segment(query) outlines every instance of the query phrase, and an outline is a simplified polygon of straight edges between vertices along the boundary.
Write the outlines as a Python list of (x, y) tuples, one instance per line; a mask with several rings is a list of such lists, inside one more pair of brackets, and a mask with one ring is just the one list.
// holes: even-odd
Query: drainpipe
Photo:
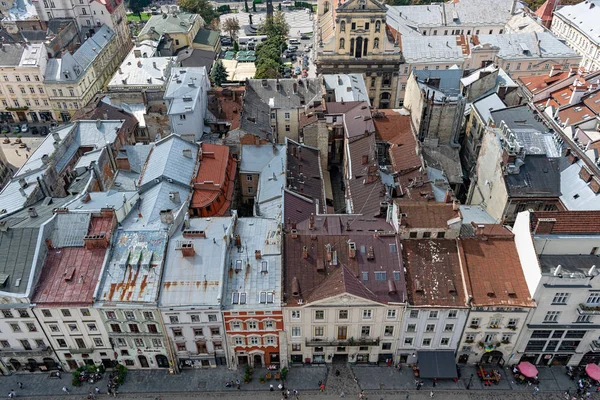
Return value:
[(177, 374), (180, 372), (178, 363), (175, 354), (172, 341), (170, 337), (167, 332), (164, 322), (162, 314), (160, 309), (157, 309), (157, 314), (158, 312), (159, 317), (158, 319), (165, 338), (165, 347), (167, 351), (167, 356), (171, 365), (170, 372), (173, 374)]

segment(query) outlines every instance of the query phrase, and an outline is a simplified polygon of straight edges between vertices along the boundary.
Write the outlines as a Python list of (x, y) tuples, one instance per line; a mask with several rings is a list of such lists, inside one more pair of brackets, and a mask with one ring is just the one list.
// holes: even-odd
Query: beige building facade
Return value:
[(316, 60), (317, 72), (322, 74), (351, 73), (361, 73), (364, 77), (371, 105), (381, 108), (391, 108), (397, 106), (397, 91), (398, 77), (402, 56), (398, 42), (398, 38), (393, 39), (386, 25), (386, 6), (375, 0), (350, 0), (335, 7), (332, 2), (325, 0), (320, 0), (318, 4), (318, 16), (317, 53)]

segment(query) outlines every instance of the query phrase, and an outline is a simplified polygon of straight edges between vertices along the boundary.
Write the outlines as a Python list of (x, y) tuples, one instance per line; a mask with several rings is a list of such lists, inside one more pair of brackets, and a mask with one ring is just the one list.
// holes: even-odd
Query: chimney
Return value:
[(388, 293), (389, 295), (393, 295), (397, 294), (397, 290), (394, 281), (390, 279), (389, 278), (387, 282), (388, 284)]
[(299, 283), (297, 277), (293, 277), (291, 287), (292, 285), (292, 294), (294, 297), (298, 297), (300, 294), (300, 290)]
[(36, 218), (38, 215), (36, 210), (35, 207), (29, 207), (28, 209), (28, 213), (31, 218)]
[(374, 250), (373, 246), (369, 246), (368, 250), (367, 251), (367, 260), (374, 260)]
[(562, 66), (558, 65), (553, 65), (550, 71), (549, 76), (550, 77), (554, 76), (561, 73), (562, 71)]
[(56, 131), (52, 133), (53, 138), (55, 142), (60, 142), (60, 135)]
[(49, 158), (50, 157), (46, 154), (44, 154), (43, 156), (42, 154), (41, 160), (44, 165), (47, 165)]
[(87, 203), (91, 200), (91, 196), (89, 192), (86, 192), (83, 196), (81, 200), (82, 203)]
[(298, 146), (297, 156), (298, 160), (302, 161), (302, 147), (300, 146)]
[(20, 178), (19, 180), (19, 184), (22, 189), (26, 188), (28, 185), (28, 184), (24, 178)]
[(314, 230), (315, 221), (314, 216), (315, 215), (311, 213), (311, 215), (309, 217), (309, 230)]
[(176, 204), (179, 204), (180, 202), (180, 193), (176, 191), (172, 191), (174, 192), (170, 192), (169, 195), (170, 200)]
[(348, 243), (349, 249), (349, 258), (354, 259), (356, 258), (356, 243), (354, 242), (350, 242)]
[(83, 239), (84, 243), (84, 247), (89, 250), (91, 249), (104, 248), (108, 248), (109, 241), (107, 236), (104, 232), (97, 235), (86, 235)]
[(193, 241), (186, 241), (181, 244), (181, 248), (182, 256), (185, 257), (193, 257), (195, 254)]
[(302, 257), (303, 259), (307, 259), (308, 257), (308, 250), (307, 246), (303, 246), (302, 253)]
[(369, 156), (367, 155), (363, 155), (362, 158), (362, 165), (364, 165), (368, 164)]
[(591, 173), (588, 169), (587, 166), (583, 165), (580, 170), (579, 176), (584, 182), (589, 183), (592, 178), (592, 174)]
[(255, 258), (256, 260), (260, 260), (261, 258), (261, 251), (259, 250), (255, 250)]
[(539, 218), (534, 229), (534, 234), (548, 234), (552, 233), (554, 225), (557, 219), (553, 218)]
[(452, 203), (453, 211), (459, 211), (460, 209), (460, 202), (457, 200), (453, 200)]
[(158, 69), (157, 68), (156, 60), (155, 62), (154, 60), (152, 64), (154, 69)]
[(172, 210), (168, 209), (166, 210), (162, 210), (159, 212), (160, 218), (161, 223), (171, 224), (174, 222), (174, 218)]
[(326, 251), (327, 261), (330, 262), (332, 261), (332, 248), (331, 244), (328, 243), (326, 246)]
[(276, 90), (279, 91), (281, 90), (281, 85), (279, 79), (280, 78), (277, 78), (276, 83)]
[(293, 84), (293, 93), (296, 94), (298, 93), (297, 87), (297, 83), (295, 81)]
[(477, 224), (476, 227), (476, 236), (482, 236), (484, 231), (485, 226), (482, 224)]
[(96, 121), (96, 125), (97, 129), (101, 129), (100, 128), (102, 124), (102, 120), (101, 119), (97, 119)]
[(291, 229), (291, 236), (294, 240), (295, 239), (298, 237), (298, 233), (296, 229)]
[(386, 202), (380, 202), (380, 216), (387, 216), (388, 207), (388, 203)]

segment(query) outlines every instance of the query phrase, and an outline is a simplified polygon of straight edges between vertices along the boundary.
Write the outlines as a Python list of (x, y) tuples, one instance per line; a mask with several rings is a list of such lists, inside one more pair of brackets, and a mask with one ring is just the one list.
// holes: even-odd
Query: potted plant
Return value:
[(505, 344), (509, 344), (511, 342), (507, 339), (505, 339), (501, 341), (503, 342), (501, 343)]
[(496, 348), (499, 348), (501, 346), (501, 342), (497, 342), (495, 345)]
[(466, 341), (465, 339), (465, 343), (470, 344), (474, 342), (475, 341), (471, 339), (467, 339)]
[(480, 348), (484, 348), (485, 345), (483, 341), (479, 341), (478, 344), (478, 345)]
[(474, 324), (470, 325), (470, 328), (473, 329), (477, 329), (480, 327), (477, 325), (472, 325)]
[(265, 382), (265, 376), (263, 375), (262, 374), (259, 378), (261, 384), (264, 384)]
[(509, 329), (515, 331), (517, 327), (515, 326), (517, 325), (510, 325), (506, 327)]
[(281, 369), (281, 377), (282, 381), (285, 381), (287, 377), (288, 372), (288, 368), (286, 367), (285, 367)]
[(22, 143), (22, 139), (21, 141), (22, 135), (19, 133), (16, 135), (17, 137), (16, 143), (18, 144)]

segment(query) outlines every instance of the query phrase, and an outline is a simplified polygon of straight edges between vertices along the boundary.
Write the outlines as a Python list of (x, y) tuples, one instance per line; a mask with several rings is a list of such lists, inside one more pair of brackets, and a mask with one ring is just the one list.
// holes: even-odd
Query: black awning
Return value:
[(453, 379), (458, 377), (454, 353), (454, 351), (417, 351), (420, 376), (422, 378)]

